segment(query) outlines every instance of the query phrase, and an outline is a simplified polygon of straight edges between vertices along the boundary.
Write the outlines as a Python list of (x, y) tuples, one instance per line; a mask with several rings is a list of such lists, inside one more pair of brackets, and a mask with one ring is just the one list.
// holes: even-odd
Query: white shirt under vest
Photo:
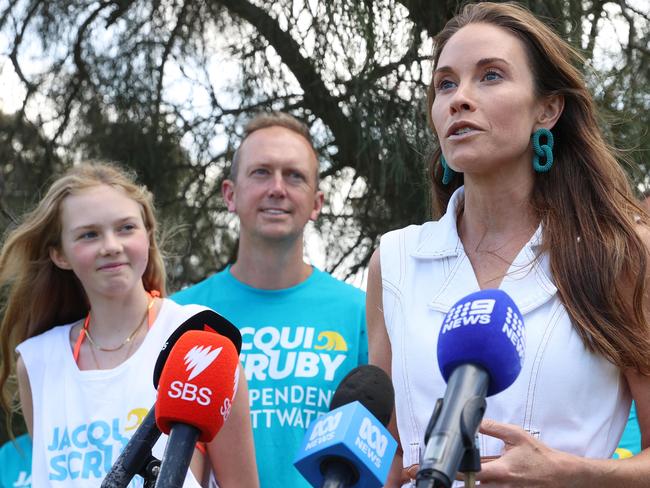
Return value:
[[(615, 450), (627, 420), (631, 399), (626, 382), (618, 368), (602, 357), (586, 350), (558, 296), (549, 268), (548, 256), (535, 257), (541, 237), (539, 229), (518, 254), (500, 286), (512, 298), (524, 317), (525, 331), (525, 360), (519, 377), (508, 389), (487, 399), (486, 418), (520, 426), (552, 448), (589, 458), (609, 458)], [(461, 187), (452, 196), (445, 215), (439, 220), (390, 232), (382, 237), (380, 247), (384, 316), (392, 351), (392, 376), (395, 389), (397, 424), (404, 455), (404, 467), (418, 463), (426, 428), (437, 399), (443, 397), (446, 386), (438, 367), (436, 356), (438, 334), (445, 315), (460, 298), (479, 290), (477, 279), (457, 233), (456, 220), (458, 203), (465, 197)], [(482, 457), (501, 454), (503, 442), (480, 434), (479, 444)]]

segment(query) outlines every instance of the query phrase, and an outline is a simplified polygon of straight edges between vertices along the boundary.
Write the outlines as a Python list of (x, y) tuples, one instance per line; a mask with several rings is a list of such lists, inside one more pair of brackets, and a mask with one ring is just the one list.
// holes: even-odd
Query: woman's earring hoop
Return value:
[[(532, 136), (532, 143), (534, 152), (533, 159), (533, 168), (538, 173), (544, 173), (549, 171), (553, 165), (554, 157), (552, 150), (554, 145), (554, 140), (552, 132), (545, 128), (540, 128), (535, 131)], [(544, 144), (540, 144), (540, 137), (545, 137), (547, 142)], [(540, 158), (545, 158), (544, 162), (540, 164)]]
[(450, 168), (449, 167), (444, 156), (444, 155), (441, 154), (440, 159), (440, 161), (444, 171), (442, 181), (443, 185), (448, 185), (451, 181), (453, 177), (454, 173), (454, 171)]

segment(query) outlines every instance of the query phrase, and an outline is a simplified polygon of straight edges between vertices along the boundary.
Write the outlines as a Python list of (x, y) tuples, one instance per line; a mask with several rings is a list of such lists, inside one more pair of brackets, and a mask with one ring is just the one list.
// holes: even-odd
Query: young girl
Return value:
[[(8, 411), (6, 385), (12, 369), (14, 347), (18, 353), (16, 371), (23, 414), (33, 441), (32, 486), (98, 487), (155, 400), (156, 393), (152, 383), (153, 366), (164, 341), (178, 325), (204, 307), (179, 305), (165, 298), (165, 271), (156, 239), (156, 222), (150, 193), (117, 168), (103, 164), (78, 164), (54, 183), (33, 212), (8, 237), (0, 255), (0, 285), (8, 285), (8, 296), (0, 333), (3, 338), (0, 377), (3, 407)], [(241, 383), (230, 419), (207, 448), (207, 458), (196, 450), (184, 487), (198, 487), (207, 467), (213, 467), (221, 487), (258, 487), (245, 381)], [(164, 435), (152, 450), (155, 457), (162, 458), (166, 439)], [(130, 486), (141, 486), (142, 480), (138, 477)]]

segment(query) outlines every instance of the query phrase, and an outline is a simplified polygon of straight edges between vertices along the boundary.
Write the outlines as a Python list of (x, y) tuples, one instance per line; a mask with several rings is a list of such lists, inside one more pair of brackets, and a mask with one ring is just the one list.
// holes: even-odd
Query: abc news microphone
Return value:
[(157, 399), (155, 407), (156, 422), (160, 430), (169, 435), (156, 485), (157, 488), (174, 488), (182, 486), (193, 454), (196, 442), (210, 442), (221, 428), (231, 412), (232, 405), (238, 385), (239, 366), (238, 351), (231, 341), (222, 335), (199, 331), (189, 331), (181, 336), (171, 350), (160, 376)]
[[(100, 488), (126, 488), (136, 474), (146, 479), (155, 478), (155, 474), (150, 469), (158, 465), (159, 461), (152, 456), (151, 452), (154, 445), (161, 436), (161, 432), (156, 424), (155, 409), (152, 407), (125, 447), (102, 483)], [(162, 348), (155, 366), (153, 378), (154, 388), (157, 388), (162, 370), (173, 347), (180, 337), (188, 331), (201, 331), (219, 334), (229, 339), (239, 353), (241, 349), (242, 339), (239, 330), (225, 318), (213, 311), (207, 309), (199, 312), (186, 319), (170, 336)]]
[(486, 408), (485, 397), (499, 393), (509, 387), (519, 375), (524, 359), (524, 326), (521, 314), (512, 299), (503, 290), (491, 289), (470, 294), (457, 302), (446, 315), (438, 336), (437, 353), (439, 367), (447, 386), (443, 399), (438, 399), (425, 436), (425, 445), (416, 479), (416, 488), (451, 487), (458, 471), (475, 472), (480, 470), (480, 455), (475, 445), (475, 438)]
[(394, 393), (391, 381), (384, 371), (375, 366), (365, 365), (353, 369), (344, 377), (332, 398), (329, 412), (312, 423), (306, 433), (301, 447), (293, 464), (312, 486), (322, 488), (378, 488), (384, 485), (396, 450), (397, 444), (385, 427), (390, 419), (394, 403)]

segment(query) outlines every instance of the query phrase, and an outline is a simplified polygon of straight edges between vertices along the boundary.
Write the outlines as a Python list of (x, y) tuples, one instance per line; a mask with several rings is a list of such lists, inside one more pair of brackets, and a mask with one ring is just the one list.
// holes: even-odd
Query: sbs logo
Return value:
[(183, 401), (195, 402), (203, 406), (208, 406), (211, 402), (212, 390), (207, 387), (200, 387), (191, 383), (185, 383), (176, 379), (170, 385), (170, 387), (167, 393), (170, 398), (185, 400)]
[(368, 417), (364, 417), (359, 432), (359, 437), (363, 440), (381, 457), (384, 455), (387, 447), (388, 441), (387, 437), (381, 433), (378, 427), (373, 424)]
[(340, 423), (343, 414), (340, 411), (333, 415), (327, 415), (320, 418), (315, 424), (309, 439), (310, 442), (314, 440), (319, 437), (323, 436), (329, 433), (334, 432)]
[(224, 422), (226, 421), (230, 414), (232, 407), (232, 402), (230, 398), (226, 397), (224, 400), (223, 404), (220, 408), (220, 414), (222, 415)]
[(204, 346), (196, 345), (185, 354), (184, 361), (186, 365), (186, 370), (189, 374), (188, 381), (190, 381), (206, 369), (218, 356), (222, 350), (222, 346), (212, 350), (210, 346)]

